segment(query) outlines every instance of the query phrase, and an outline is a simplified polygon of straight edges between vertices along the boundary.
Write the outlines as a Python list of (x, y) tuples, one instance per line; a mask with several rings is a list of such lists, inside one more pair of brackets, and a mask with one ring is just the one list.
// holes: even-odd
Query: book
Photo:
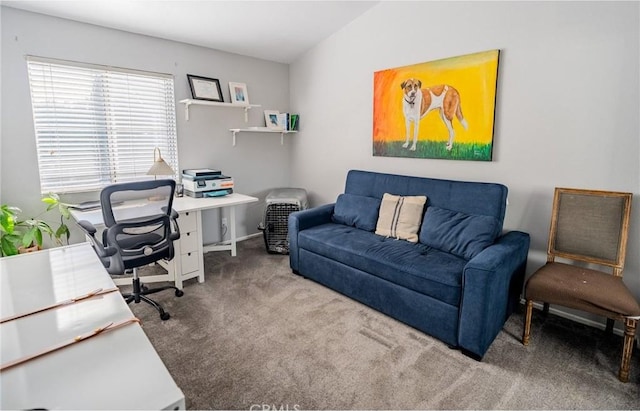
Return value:
[(288, 129), (292, 131), (297, 131), (299, 126), (299, 114), (290, 114), (289, 119), (289, 127)]
[(278, 116), (278, 125), (281, 130), (286, 131), (288, 130), (288, 122), (289, 114), (287, 113), (279, 113)]

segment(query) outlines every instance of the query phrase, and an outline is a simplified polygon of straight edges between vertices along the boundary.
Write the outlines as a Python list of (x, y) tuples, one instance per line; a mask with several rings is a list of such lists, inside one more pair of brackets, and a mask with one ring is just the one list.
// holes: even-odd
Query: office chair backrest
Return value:
[(548, 248), (548, 261), (554, 261), (555, 256), (612, 267), (614, 275), (621, 276), (625, 258), (632, 194), (628, 193), (560, 188), (555, 188), (553, 211)]
[[(169, 215), (171, 210), (175, 188), (175, 181), (170, 179), (159, 180), (141, 181), (115, 184), (105, 187), (100, 194), (100, 198), (104, 223), (106, 227), (110, 227), (121, 221), (163, 214)], [(123, 201), (128, 201), (128, 205), (120, 206)]]
[(175, 189), (175, 181), (168, 179), (125, 183), (107, 186), (102, 191), (100, 197), (105, 229), (103, 233), (103, 244), (108, 247), (114, 247), (118, 252), (110, 258), (107, 269), (112, 274), (123, 274), (125, 270), (145, 265), (163, 259), (171, 259), (174, 255), (173, 241), (179, 238), (179, 230), (172, 211), (173, 196)]

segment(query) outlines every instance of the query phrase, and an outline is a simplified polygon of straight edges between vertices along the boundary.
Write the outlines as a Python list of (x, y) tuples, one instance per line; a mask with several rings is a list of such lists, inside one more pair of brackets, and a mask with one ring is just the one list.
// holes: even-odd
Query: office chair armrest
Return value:
[(88, 235), (94, 238), (97, 231), (94, 225), (88, 221), (84, 220), (80, 220), (82, 221), (78, 221), (78, 224), (84, 232)]
[(97, 254), (99, 258), (104, 259), (114, 255), (117, 251), (117, 249), (113, 247), (105, 247), (96, 237), (97, 230), (93, 224), (86, 220), (82, 220), (77, 222), (78, 224), (88, 237), (91, 244)]
[(172, 241), (178, 240), (180, 237), (180, 231), (179, 226), (176, 220), (179, 218), (179, 214), (173, 209), (171, 210), (170, 219), (173, 227), (169, 239)]
[[(178, 219), (179, 217), (179, 213), (173, 209), (171, 209), (170, 218), (173, 219)], [(160, 209), (166, 214), (167, 208), (168, 207), (164, 206)]]

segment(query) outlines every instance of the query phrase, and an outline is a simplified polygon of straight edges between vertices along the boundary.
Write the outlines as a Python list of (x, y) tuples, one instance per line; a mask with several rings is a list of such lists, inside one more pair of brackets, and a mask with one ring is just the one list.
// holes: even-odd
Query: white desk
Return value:
[[(163, 261), (159, 262), (167, 271), (166, 275), (143, 276), (144, 283), (159, 281), (174, 281), (179, 290), (183, 288), (183, 281), (197, 277), (200, 283), (204, 282), (204, 253), (210, 251), (222, 251), (229, 250), (232, 256), (237, 256), (236, 215), (236, 206), (256, 202), (258, 198), (236, 193), (222, 197), (202, 198), (182, 197), (173, 199), (173, 209), (179, 213), (178, 224), (180, 228), (181, 238), (175, 242), (175, 258), (167, 263)], [(229, 219), (230, 245), (203, 245), (202, 211), (217, 208), (229, 208)], [(103, 225), (102, 211), (98, 209), (84, 212), (76, 210), (70, 210), (72, 216), (76, 221), (87, 220), (97, 227)], [(117, 285), (130, 285), (130, 278), (114, 279)], [(130, 204), (126, 203), (115, 208), (120, 208), (144, 206), (144, 203), (136, 203)]]
[[(133, 409), (185, 409), (184, 395), (173, 380), (139, 324), (132, 323), (0, 372), (0, 409), (7, 409)], [(98, 288), (109, 289), (115, 285), (88, 243), (83, 243), (0, 259), (0, 318), (32, 311), (59, 302), (86, 294)], [(4, 364), (40, 351), (87, 333), (103, 325), (134, 317), (119, 292), (115, 291), (104, 295), (0, 324), (1, 348), (0, 362)]]

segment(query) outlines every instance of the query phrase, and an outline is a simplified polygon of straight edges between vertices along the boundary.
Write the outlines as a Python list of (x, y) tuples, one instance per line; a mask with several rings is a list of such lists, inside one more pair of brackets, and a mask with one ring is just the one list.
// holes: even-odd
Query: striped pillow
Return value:
[(414, 243), (418, 241), (418, 231), (420, 227), (423, 211), (427, 198), (426, 196), (398, 196), (386, 193), (385, 192), (380, 207), (375, 234), (398, 239), (403, 239)]

